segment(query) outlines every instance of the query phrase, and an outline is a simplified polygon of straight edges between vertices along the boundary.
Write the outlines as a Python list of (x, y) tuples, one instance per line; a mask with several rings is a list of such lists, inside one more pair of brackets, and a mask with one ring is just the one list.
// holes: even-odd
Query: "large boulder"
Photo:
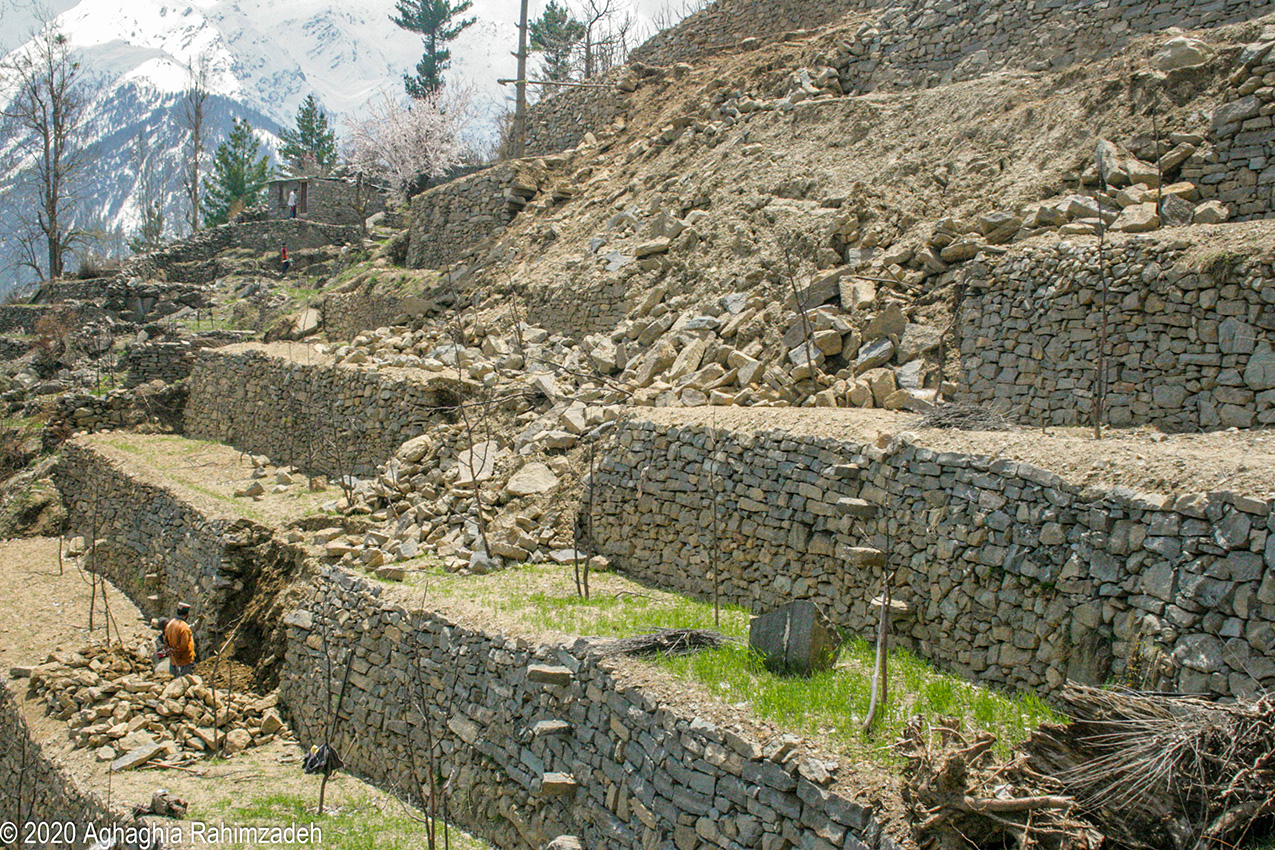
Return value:
[(533, 495), (538, 495), (550, 492), (558, 486), (559, 480), (548, 466), (539, 462), (532, 462), (525, 465), (511, 477), (505, 488), (505, 492), (512, 497), (521, 497)]
[(762, 657), (765, 664), (771, 672), (805, 674), (830, 668), (838, 656), (841, 642), (838, 632), (810, 600), (798, 600), (768, 613), (753, 618), (750, 623), (749, 646)]

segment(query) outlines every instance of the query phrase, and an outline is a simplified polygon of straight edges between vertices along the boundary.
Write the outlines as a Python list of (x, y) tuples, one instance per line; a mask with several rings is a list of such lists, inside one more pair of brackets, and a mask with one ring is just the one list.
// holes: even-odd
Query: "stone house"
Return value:
[(322, 224), (357, 226), (365, 218), (385, 209), (385, 196), (380, 187), (365, 182), (361, 186), (352, 179), (321, 177), (289, 177), (267, 182), (265, 200), (270, 218), (285, 218), (289, 216), (288, 199), (291, 192), (295, 191), (298, 199), (297, 218)]

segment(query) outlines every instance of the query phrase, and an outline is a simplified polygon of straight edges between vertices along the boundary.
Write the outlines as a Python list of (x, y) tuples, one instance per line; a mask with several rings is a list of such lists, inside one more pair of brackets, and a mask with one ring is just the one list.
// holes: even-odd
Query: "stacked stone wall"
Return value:
[(1197, 184), (1204, 200), (1218, 200), (1226, 204), (1233, 218), (1240, 220), (1268, 217), (1275, 212), (1275, 25), (1264, 34), (1268, 40), (1249, 45), (1237, 60), (1238, 69), (1230, 76), (1225, 101), (1214, 113), (1209, 135), (1210, 146), (1199, 151), (1184, 163), (1182, 177)]
[(353, 180), (312, 177), (299, 179), (271, 181), (265, 188), (267, 215), (276, 219), (288, 219), (290, 212), (287, 202), (291, 190), (302, 194), (300, 184), (305, 183), (305, 207), (297, 211), (297, 219), (347, 227), (361, 227), (365, 219), (385, 209), (385, 196), (372, 185), (359, 186)]
[(51, 416), (45, 432), (45, 450), (52, 450), (60, 441), (74, 432), (95, 432), (136, 427), (144, 425), (151, 429), (179, 433), (183, 427), (182, 412), (186, 395), (181, 385), (166, 385), (162, 387), (148, 387), (112, 390), (100, 397), (85, 392), (65, 393), (56, 398), (56, 413)]
[(131, 387), (157, 379), (169, 383), (175, 383), (189, 376), (197, 349), (188, 341), (152, 342), (128, 345), (119, 365), (127, 372), (125, 387)]
[[(1015, 249), (1000, 259), (969, 264), (961, 272), (968, 288), (958, 326), (963, 373), (960, 400), (1002, 408), (1018, 421), (1038, 425), (1083, 425), (1091, 422), (1100, 343), (1105, 325), (1107, 360), (1106, 422), (1117, 426), (1150, 423), (1175, 431), (1275, 425), (1275, 250), (1270, 232), (1239, 230), (1233, 236), (1199, 248), (1171, 238), (1128, 238), (1106, 243), (1103, 256), (1105, 275), (1099, 275), (1099, 247), (1094, 239)], [(1232, 225), (1213, 232), (1226, 237)]]
[(319, 223), (298, 219), (275, 219), (249, 222), (235, 222), (206, 229), (181, 242), (156, 252), (142, 255), (127, 262), (124, 270), (125, 278), (203, 284), (210, 283), (218, 274), (217, 256), (228, 251), (278, 255), (284, 244), (292, 253), (326, 247), (361, 243), (362, 233), (360, 227)]
[[(0, 681), (0, 822), (19, 826), (18, 840), (8, 846), (55, 846), (88, 847), (91, 842), (84, 840), (90, 824), (99, 837), (116, 829), (127, 830), (138, 825), (131, 817), (111, 809), (94, 794), (79, 787), (73, 777), (63, 771), (35, 740), (7, 683)], [(57, 831), (42, 835), (29, 829), (28, 824), (37, 825), (42, 823)]]
[(604, 88), (568, 88), (544, 97), (527, 110), (526, 153), (530, 156), (541, 156), (577, 147), (587, 133), (599, 131), (609, 126), (620, 116), (626, 113), (629, 105), (629, 98), (615, 86), (622, 74), (619, 70), (590, 81)]
[(951, 79), (967, 79), (1005, 67), (1024, 67), (1031, 71), (1056, 68), (1114, 53), (1134, 36), (1176, 27), (1184, 29), (1208, 28), (1255, 18), (1275, 12), (1273, 0), (1231, 0), (1222, 3), (1181, 0), (1148, 3), (1137, 0), (1071, 0), (1024, 2), (1020, 0), (949, 0), (940, 4), (921, 0), (874, 3), (875, 22), (855, 34), (852, 59), (841, 67), (843, 89), (855, 93), (882, 88), (931, 86)]
[(743, 39), (755, 39), (758, 45), (777, 40), (796, 31), (812, 30), (828, 26), (847, 14), (869, 8), (873, 5), (869, 0), (832, 0), (822, 3), (811, 3), (804, 0), (717, 0), (674, 26), (660, 32), (632, 51), (630, 59), (654, 65), (668, 65), (678, 62), (695, 62), (724, 50), (738, 48)]
[[(887, 449), (779, 432), (751, 435), (631, 421), (622, 425), (596, 473), (591, 522), (594, 545), (621, 569), (644, 581), (703, 598), (712, 597), (708, 555), (714, 511), (710, 487), (716, 487), (721, 599), (762, 612), (797, 598), (814, 600), (837, 624), (869, 636), (878, 618), (868, 602), (880, 592), (881, 567), (856, 566), (856, 548), (880, 549), (897, 571), (894, 594), (911, 612), (896, 619), (895, 634), (929, 660), (969, 678), (1019, 689), (1055, 690), (1068, 678), (1097, 683), (1158, 671), (1142, 684), (1221, 695), (1252, 695), (1275, 684), (1275, 498), (1227, 492), (1170, 496), (1080, 485), (1024, 463), (934, 450), (902, 440)], [(845, 512), (843, 498), (867, 502)]]
[(303, 363), (267, 355), (255, 349), (200, 351), (188, 382), (185, 434), (192, 438), (222, 442), (250, 452), (265, 454), (277, 462), (332, 476), (372, 474), (403, 442), (424, 432), (431, 424), (450, 420), (462, 387), (448, 377), (423, 380), (417, 376), (314, 363)]
[(415, 268), (442, 268), (463, 259), (477, 243), (501, 232), (539, 189), (532, 162), (516, 161), (501, 164), (438, 186), (415, 196), (410, 202), (411, 218), (408, 266)]
[(346, 293), (334, 293), (326, 295), (318, 306), (326, 339), (333, 341), (348, 341), (363, 332), (397, 324), (404, 316), (404, 308), (412, 305), (408, 299), (372, 291), (368, 292)]
[(590, 333), (610, 333), (622, 320), (630, 306), (629, 281), (622, 279), (589, 283), (587, 298), (582, 298), (580, 290), (572, 288), (571, 284), (529, 289), (526, 295), (527, 320), (537, 326), (581, 340)]
[(31, 299), (32, 304), (48, 304), (66, 301), (77, 301), (100, 300), (105, 297), (111, 278), (96, 278), (88, 280), (61, 280), (48, 282), (42, 285)]
[[(333, 742), (348, 767), (387, 787), (414, 794), (426, 781), (426, 739), (438, 742), (442, 770), (454, 790), (450, 806), (459, 821), (504, 849), (539, 850), (559, 834), (577, 835), (590, 850), (628, 850), (635, 847), (803, 847), (842, 850), (887, 850), (898, 846), (866, 809), (845, 792), (811, 782), (803, 775), (804, 753), (766, 758), (760, 732), (740, 723), (729, 729), (700, 714), (696, 707), (676, 705), (631, 682), (585, 640), (556, 647), (456, 623), (438, 612), (414, 612), (379, 599), (379, 588), (335, 569), (326, 571), (304, 606), (287, 618), (290, 628), (280, 693), (303, 744)], [(349, 662), (348, 691), (334, 723), (325, 715), (328, 696), (341, 691)], [(531, 665), (549, 666), (557, 684), (534, 680)]]
[(64, 444), (54, 478), (68, 511), (68, 529), (90, 541), (97, 540), (91, 568), (104, 575), (123, 592), (148, 616), (170, 615), (177, 602), (185, 601), (192, 605), (192, 622), (210, 625), (216, 620), (239, 578), (225, 557), (225, 539), (238, 521), (207, 516), (165, 488), (130, 475), (102, 453), (76, 440)]
[[(1049, 69), (1110, 55), (1136, 36), (1175, 27), (1186, 29), (1214, 27), (1275, 13), (1274, 0), (1165, 0), (1156, 4), (1126, 0), (1062, 0), (1055, 2), (1008, 0), (875, 0), (837, 0), (828, 4), (796, 1), (720, 0), (634, 49), (631, 59), (653, 65), (699, 62), (723, 50), (750, 49), (795, 34), (805, 34), (858, 12), (861, 18), (842, 37), (845, 47), (835, 59), (843, 91), (854, 94), (876, 90), (927, 87), (953, 80), (969, 79), (1004, 68)], [(528, 153), (541, 155), (576, 146), (586, 133), (607, 127), (628, 108), (625, 96), (613, 87), (602, 89), (569, 89), (543, 99), (528, 111)], [(1215, 164), (1251, 158), (1241, 150), (1254, 146), (1250, 139), (1265, 126), (1259, 123), (1222, 129), (1243, 137), (1233, 142), (1223, 138)], [(1216, 193), (1219, 199), (1253, 205), (1251, 179), (1266, 168), (1242, 164), (1256, 174), (1227, 178), (1237, 182)], [(1269, 116), (1269, 110), (1258, 115), (1268, 99), (1259, 94), (1250, 119)], [(1263, 184), (1265, 209), (1243, 215), (1270, 214), (1269, 187)], [(1255, 88), (1270, 88), (1258, 75), (1258, 86), (1244, 82), (1244, 97)], [(618, 82), (622, 71), (598, 81)], [(1249, 70), (1268, 73), (1258, 61)]]
[(34, 335), (36, 331), (35, 325), (43, 316), (65, 313), (73, 324), (78, 324), (77, 320), (73, 318), (76, 314), (74, 310), (65, 307), (46, 305), (1, 305), (0, 310), (0, 334), (17, 334)]

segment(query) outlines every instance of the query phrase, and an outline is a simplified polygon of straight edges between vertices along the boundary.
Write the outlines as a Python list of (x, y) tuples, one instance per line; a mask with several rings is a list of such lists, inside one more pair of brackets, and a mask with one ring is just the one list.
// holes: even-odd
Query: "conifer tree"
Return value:
[(450, 63), (451, 52), (446, 45), (477, 20), (472, 17), (453, 21), (455, 17), (471, 9), (472, 0), (396, 0), (397, 15), (390, 19), (401, 28), (420, 34), (424, 42), (424, 55), (416, 67), (416, 75), (403, 75), (406, 93), (414, 99), (424, 99), (439, 92), (443, 85), (443, 73)]
[(210, 178), (205, 180), (203, 201), (205, 227), (226, 223), (244, 209), (259, 201), (263, 194), (264, 185), (270, 177), (269, 157), (265, 154), (258, 158), (259, 144), (248, 121), (235, 118), (229, 137), (216, 148)]
[(544, 74), (546, 79), (553, 81), (567, 81), (573, 72), (571, 58), (576, 45), (585, 36), (585, 27), (565, 5), (560, 5), (554, 0), (550, 0), (539, 19), (530, 22), (530, 49), (544, 54)]
[(329, 126), (327, 115), (321, 108), (316, 98), (311, 93), (298, 109), (295, 130), (285, 130), (281, 135), (283, 145), (278, 152), (293, 174), (314, 174), (327, 175), (336, 163), (337, 153), (335, 132)]

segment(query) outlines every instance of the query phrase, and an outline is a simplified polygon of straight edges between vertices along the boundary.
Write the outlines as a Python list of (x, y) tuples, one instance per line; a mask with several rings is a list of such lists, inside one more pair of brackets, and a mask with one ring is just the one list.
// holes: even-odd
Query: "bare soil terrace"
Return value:
[(967, 431), (918, 427), (917, 415), (876, 410), (841, 409), (723, 408), (653, 408), (634, 413), (634, 419), (666, 425), (689, 425), (752, 434), (776, 431), (866, 444), (906, 434), (911, 442), (928, 449), (1024, 462), (1055, 473), (1074, 485), (1120, 486), (1167, 495), (1226, 490), (1259, 497), (1275, 494), (1275, 429), (1193, 434), (1164, 434), (1152, 428), (1106, 429), (1098, 441), (1088, 429), (1056, 427), (1010, 431)]
[[(423, 833), (402, 802), (355, 777), (340, 772), (333, 775), (326, 792), (325, 817), (315, 815), (318, 781), (301, 770), (302, 748), (294, 742), (276, 741), (226, 759), (208, 759), (183, 770), (146, 769), (110, 774), (109, 763), (97, 761), (92, 750), (72, 748), (65, 723), (46, 715), (44, 700), (28, 694), (22, 680), (8, 680), (23, 716), (46, 756), (60, 760), (65, 771), (113, 806), (147, 805), (155, 791), (162, 789), (189, 802), (188, 816), (185, 820), (153, 819), (154, 823), (180, 828), (183, 839), (176, 847), (242, 848), (244, 841), (189, 841), (195, 824), (266, 827), (316, 823), (323, 831), (322, 849), (424, 847)], [(100, 596), (97, 605), (94, 630), (89, 630), (90, 587), (87, 576), (68, 558), (59, 570), (57, 538), (0, 541), (0, 664), (6, 677), (11, 666), (40, 663), (56, 650), (73, 651), (89, 642), (105, 640)], [(149, 642), (153, 634), (138, 609), (108, 582), (107, 598), (112, 617), (111, 641), (122, 639), (127, 647)], [(453, 829), (452, 844), (460, 850), (484, 850), (486, 844)]]

